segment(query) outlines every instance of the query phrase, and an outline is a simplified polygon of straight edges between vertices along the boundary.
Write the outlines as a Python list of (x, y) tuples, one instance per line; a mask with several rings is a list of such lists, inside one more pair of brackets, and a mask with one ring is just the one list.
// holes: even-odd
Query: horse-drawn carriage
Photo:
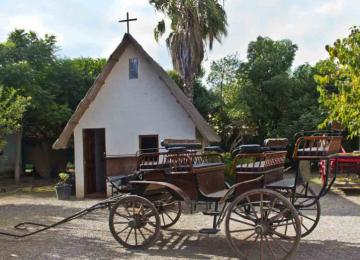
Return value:
[(109, 223), (110, 231), (116, 240), (125, 247), (135, 249), (145, 248), (153, 244), (159, 236), (160, 231), (174, 225), (181, 216), (183, 206), (187, 206), (192, 210), (200, 204), (204, 214), (213, 217), (213, 227), (199, 230), (204, 234), (214, 234), (218, 232), (222, 222), (224, 223), (226, 239), (239, 258), (248, 259), (287, 259), (294, 255), (299, 244), (301, 236), (307, 235), (314, 230), (320, 216), (320, 208), (319, 199), (328, 192), (334, 181), (335, 175), (330, 180), (327, 173), (321, 189), (316, 193), (310, 186), (310, 161), (322, 160), (329, 161), (332, 155), (340, 150), (341, 136), (323, 135), (300, 136), (295, 143), (293, 158), (296, 162), (296, 174), (291, 178), (283, 178), (283, 171), (287, 153), (282, 139), (279, 146), (279, 140), (270, 140), (267, 144), (278, 144), (265, 148), (254, 145), (240, 147), (240, 151), (233, 161), (232, 170), (236, 177), (233, 186), (225, 182), (225, 163), (217, 148), (212, 147), (199, 150), (199, 144), (177, 140), (165, 140), (166, 151), (149, 152), (141, 151), (137, 158), (137, 171), (129, 176), (113, 176), (108, 178), (114, 192), (112, 197), (59, 222), (52, 225), (45, 225), (28, 222), (17, 225), (16, 229), (23, 229), (28, 225), (37, 225), (41, 228), (31, 233), (16, 235), (0, 231), (0, 234), (18, 237), (25, 237), (48, 229), (84, 215), (96, 209), (110, 208)]

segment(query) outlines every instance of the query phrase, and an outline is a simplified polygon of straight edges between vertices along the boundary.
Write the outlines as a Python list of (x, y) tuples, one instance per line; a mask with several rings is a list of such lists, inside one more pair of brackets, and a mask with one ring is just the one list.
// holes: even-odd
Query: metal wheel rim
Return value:
[(148, 247), (154, 243), (160, 234), (160, 219), (157, 210), (149, 200), (139, 196), (130, 195), (120, 199), (111, 209), (109, 217), (109, 224), (110, 230), (114, 238), (122, 245), (127, 248), (136, 249), (144, 248)]
[[(236, 198), (228, 208), (225, 222), (226, 234), (227, 239), (231, 247), (237, 254), (240, 259), (288, 259), (296, 252), (301, 236), (301, 227), (299, 218), (296, 210), (286, 198), (277, 192), (271, 190), (261, 189), (256, 189), (245, 193)], [(286, 238), (279, 236), (279, 229), (285, 229), (284, 224), (286, 220), (292, 221), (291, 225), (293, 228), (293, 235)], [(240, 202), (242, 203), (240, 208), (245, 206), (244, 200), (248, 202), (252, 209), (252, 217), (247, 216), (246, 218), (241, 218), (242, 212), (238, 211)], [(271, 209), (275, 204), (284, 205), (283, 209), (279, 212)], [(244, 237), (240, 240), (234, 237), (235, 232), (243, 233)], [(237, 230), (229, 226), (235, 223), (242, 227)], [(251, 198), (259, 196), (258, 203)], [(282, 249), (282, 257), (277, 257)], [(281, 220), (281, 218), (286, 215), (286, 219)], [(262, 208), (262, 213), (258, 209)], [(242, 248), (238, 247), (241, 243)]]

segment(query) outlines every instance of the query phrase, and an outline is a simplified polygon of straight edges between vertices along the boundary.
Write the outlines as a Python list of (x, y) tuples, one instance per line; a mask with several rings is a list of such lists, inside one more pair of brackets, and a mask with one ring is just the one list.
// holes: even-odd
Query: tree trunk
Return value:
[(15, 159), (15, 182), (18, 184), (20, 181), (20, 177), (22, 173), (22, 130), (21, 130), (15, 134), (15, 143), (16, 147), (15, 148), (16, 152)]
[(193, 97), (194, 93), (193, 86), (193, 79), (188, 79), (184, 80), (185, 84), (184, 89), (184, 93), (190, 101), (192, 104), (193, 102)]

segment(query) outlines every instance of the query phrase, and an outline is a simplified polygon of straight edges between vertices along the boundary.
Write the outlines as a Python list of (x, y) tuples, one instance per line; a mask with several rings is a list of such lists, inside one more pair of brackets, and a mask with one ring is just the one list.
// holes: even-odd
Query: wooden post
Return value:
[(22, 171), (22, 129), (15, 134), (15, 142), (16, 148), (15, 146), (16, 151), (15, 160), (15, 181), (17, 184), (20, 183), (20, 178)]

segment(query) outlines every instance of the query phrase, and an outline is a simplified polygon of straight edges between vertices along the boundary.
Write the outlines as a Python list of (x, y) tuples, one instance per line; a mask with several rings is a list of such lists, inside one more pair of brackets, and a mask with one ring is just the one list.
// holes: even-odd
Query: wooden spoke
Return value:
[(126, 216), (117, 212), (115, 212), (116, 215), (123, 218), (130, 219), (130, 216), (129, 218), (130, 215)]
[(252, 203), (250, 201), (249, 197), (246, 197), (246, 199), (250, 205), (251, 208), (254, 214), (254, 215), (258, 221), (258, 217), (256, 212), (254, 208)]
[(260, 236), (260, 241), (259, 245), (260, 249), (260, 260), (264, 259), (263, 258), (263, 235)]
[(266, 235), (265, 238), (265, 239), (269, 248), (270, 251), (273, 258), (273, 259), (277, 260), (277, 259), (273, 250), (271, 246), (267, 237)]
[(274, 242), (276, 244), (285, 252), (287, 252), (289, 251), (280, 244), (271, 236), (270, 235), (271, 238)]
[(243, 232), (249, 231), (253, 231), (255, 229), (242, 229), (238, 230), (235, 230), (229, 231), (230, 233)]
[(146, 239), (140, 228), (138, 230), (140, 234), (143, 238), (144, 242)]
[[(225, 219), (225, 234), (231, 246), (240, 258), (244, 259), (244, 253), (246, 259), (286, 259), (291, 258), (295, 253), (300, 241), (301, 231), (301, 224), (296, 210), (292, 204), (284, 197), (275, 191), (264, 189), (253, 189), (239, 196), (228, 206)], [(242, 212), (243, 207), (248, 207), (249, 210)], [(253, 219), (254, 223), (250, 223), (249, 217)], [(282, 248), (281, 251), (275, 249), (278, 247)]]
[(301, 213), (298, 215), (302, 215), (301, 216), (314, 222), (317, 220), (312, 218), (311, 218)]
[(118, 225), (119, 224), (128, 224), (128, 222), (114, 222), (114, 224)]
[(118, 236), (120, 234), (129, 228), (129, 226), (127, 226), (119, 232), (117, 232)]
[(302, 233), (301, 236), (304, 237), (311, 233), (316, 227), (320, 219), (321, 212), (320, 205), (319, 201), (314, 198), (315, 192), (309, 186), (306, 191), (305, 185), (300, 185), (302, 186), (298, 186), (295, 195), (294, 205), (299, 215), (302, 219), (301, 226), (303, 227), (301, 230)]
[(269, 219), (269, 220), (272, 224), (273, 222), (281, 217), (283, 217), (284, 213), (285, 213), (289, 210), (286, 208), (282, 210), (277, 214), (277, 215)]
[(171, 216), (167, 214), (169, 213), (164, 212), (164, 213), (173, 223), (174, 219), (170, 217)]
[[(154, 243), (158, 236), (160, 231), (160, 218), (156, 208), (150, 201), (142, 197), (130, 195), (129, 196), (121, 197), (113, 206), (110, 212), (109, 223), (110, 230), (114, 238), (122, 245), (127, 248), (144, 248), (149, 246)], [(115, 220), (115, 217), (121, 217), (126, 219), (128, 221), (121, 221)], [(128, 216), (118, 212), (122, 210), (127, 212)], [(149, 234), (145, 235), (141, 229), (146, 230)], [(119, 231), (121, 227), (120, 224), (127, 225)], [(121, 236), (124, 232), (126, 234)]]
[(230, 218), (231, 220), (236, 222), (240, 223), (254, 227), (255, 227), (255, 225), (250, 223), (248, 223), (244, 221), (239, 220), (234, 218)]
[(157, 207), (161, 216), (161, 228), (167, 228), (175, 224), (179, 219), (181, 215), (181, 202), (174, 199), (173, 195), (169, 192), (165, 192), (161, 199), (160, 199), (154, 204), (158, 206)]
[(306, 231), (309, 231), (309, 229), (301, 222), (302, 227), (304, 227)]
[(149, 229), (144, 226), (142, 228), (151, 233), (153, 232), (153, 231)]
[(136, 230), (138, 229), (134, 228), (135, 240), (135, 244), (138, 245), (137, 238), (137, 234)]
[(132, 226), (125, 240), (125, 244), (127, 242), (133, 229), (133, 228)]

